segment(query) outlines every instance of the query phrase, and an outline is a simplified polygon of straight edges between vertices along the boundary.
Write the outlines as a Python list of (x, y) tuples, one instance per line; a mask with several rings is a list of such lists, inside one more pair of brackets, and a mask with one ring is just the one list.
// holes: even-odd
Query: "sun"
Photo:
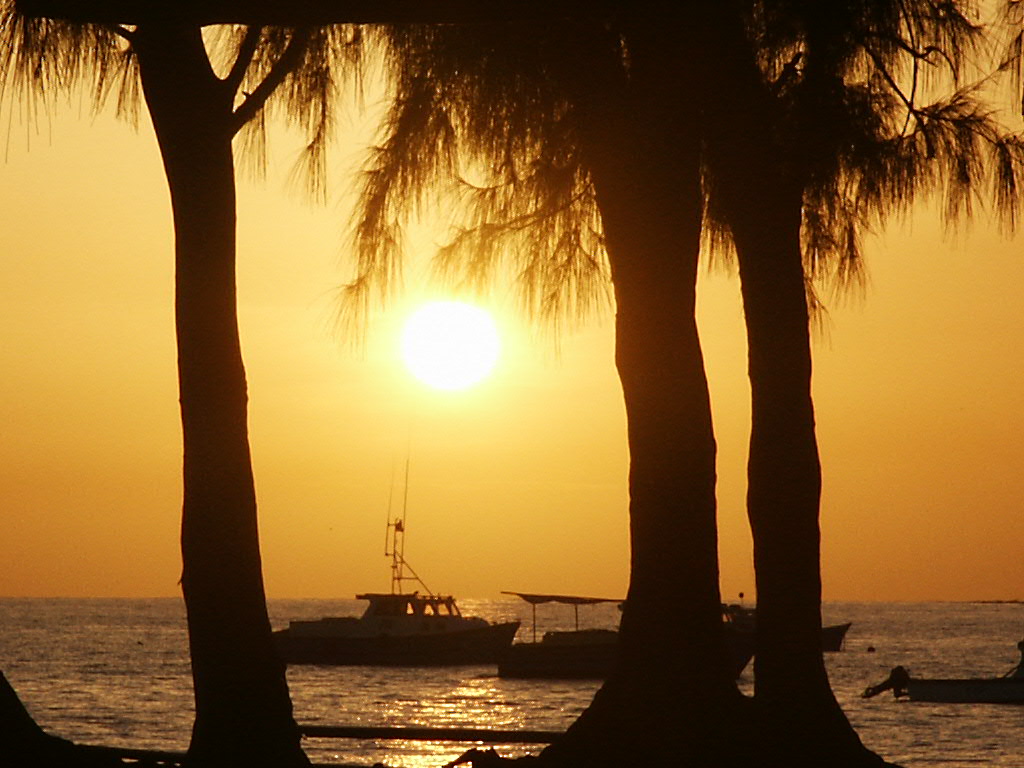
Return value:
[(460, 302), (440, 301), (426, 304), (415, 311), (406, 321), (401, 340), (401, 353), (406, 366), (416, 378), (430, 386), (443, 390), (461, 390), (476, 384), (490, 374), (497, 362), (500, 351), (500, 341), (496, 326), (489, 312), (481, 308)]

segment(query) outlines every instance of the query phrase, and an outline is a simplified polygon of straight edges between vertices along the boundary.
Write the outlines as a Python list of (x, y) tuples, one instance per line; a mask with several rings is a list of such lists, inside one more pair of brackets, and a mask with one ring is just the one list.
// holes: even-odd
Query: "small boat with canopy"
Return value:
[[(579, 607), (612, 602), (621, 605), (622, 599), (513, 592), (502, 592), (521, 598), (532, 606), (532, 641), (513, 643), (498, 661), (498, 676), (505, 678), (587, 679), (603, 679), (610, 673), (615, 661), (618, 633), (614, 628), (580, 628)], [(570, 605), (574, 609), (574, 630), (547, 631), (537, 640), (537, 606), (548, 603)], [(753, 636), (730, 631), (727, 626), (726, 636), (732, 659), (734, 672), (738, 677), (753, 655)]]

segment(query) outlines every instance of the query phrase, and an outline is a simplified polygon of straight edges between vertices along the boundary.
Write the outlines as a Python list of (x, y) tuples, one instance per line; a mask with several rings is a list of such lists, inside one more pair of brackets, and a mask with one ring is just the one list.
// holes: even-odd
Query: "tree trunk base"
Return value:
[(796, 717), (792, 710), (784, 715), (778, 707), (767, 707), (737, 692), (701, 698), (691, 702), (656, 700), (653, 695), (639, 700), (606, 685), (599, 691), (593, 703), (562, 737), (537, 756), (504, 759), (493, 750), (471, 750), (451, 764), (487, 768), (504, 768), (514, 765), (524, 768), (627, 768), (644, 765), (680, 768), (899, 768), (865, 748), (843, 715), (815, 713)]
[(692, 695), (655, 685), (651, 687), (608, 683), (598, 692), (592, 704), (570, 728), (562, 739), (545, 749), (537, 759), (537, 766), (544, 768), (592, 768), (649, 765), (670, 765), (691, 768), (728, 768), (752, 765), (757, 752), (752, 729), (745, 724), (753, 722), (753, 702), (734, 689)]
[(762, 754), (773, 756), (763, 764), (799, 768), (899, 768), (865, 747), (838, 704), (833, 700), (798, 706), (757, 701), (757, 728)]
[(4, 675), (0, 671), (0, 765), (16, 768), (105, 768), (122, 765), (121, 761), (89, 752), (67, 740), (47, 734), (34, 720)]
[(234, 732), (221, 739), (193, 739), (185, 759), (184, 768), (309, 768), (311, 763), (298, 741), (282, 736), (267, 737), (254, 728), (245, 735)]

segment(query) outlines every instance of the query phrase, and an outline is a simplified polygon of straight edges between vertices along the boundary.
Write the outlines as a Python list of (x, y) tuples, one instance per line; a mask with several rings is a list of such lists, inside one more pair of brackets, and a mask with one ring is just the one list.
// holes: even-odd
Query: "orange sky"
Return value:
[[(408, 374), (397, 355), (401, 320), (435, 290), (411, 274), (407, 292), (373, 319), (362, 351), (343, 345), (332, 326), (336, 288), (348, 275), (342, 237), (346, 206), (339, 188), (327, 208), (305, 204), (284, 182), (295, 145), (285, 138), (268, 182), (241, 181), (239, 208), (239, 310), (251, 397), (250, 421), (269, 596), (351, 596), (357, 591), (387, 589), (389, 572), (383, 553), (385, 515), (393, 469), (412, 456), (406, 555), (432, 589), (488, 598), (505, 589), (620, 596), (627, 585), (626, 452), (621, 397), (613, 366), (611, 312), (560, 338), (559, 349), (521, 321), (507, 292), (497, 292), (492, 304), (503, 339), (503, 356), (491, 378), (464, 393), (431, 391)], [(30, 128), (10, 102), (2, 103), (6, 159), (0, 170), (3, 269), (0, 278), (0, 493), (5, 525), (0, 541), (0, 596), (156, 596), (177, 594), (180, 449), (172, 310), (172, 240), (169, 206), (155, 141), (145, 117), (138, 131), (76, 103)], [(826, 600), (1024, 599), (1024, 354), (1024, 266), (1019, 247), (979, 218), (970, 234), (943, 239), (932, 215), (924, 212), (868, 242), (869, 286), (861, 298), (831, 301), (827, 326), (816, 338), (815, 394), (824, 471), (823, 540)], [(719, 440), (719, 491), (723, 595), (754, 592), (750, 544), (743, 508), (745, 447), (749, 420), (741, 312), (735, 278), (719, 273), (702, 280), (700, 313)], [(354, 158), (360, 146), (352, 141), (338, 145), (338, 168)]]

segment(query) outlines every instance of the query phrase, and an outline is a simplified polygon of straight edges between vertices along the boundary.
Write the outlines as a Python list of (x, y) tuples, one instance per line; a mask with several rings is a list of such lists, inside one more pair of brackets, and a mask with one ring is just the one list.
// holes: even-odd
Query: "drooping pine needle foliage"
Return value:
[[(235, 98), (235, 131), (239, 132), (250, 168), (258, 174), (265, 168), (267, 156), (266, 132), (268, 121), (276, 117), (301, 130), (305, 146), (299, 162), (310, 193), (323, 197), (327, 178), (326, 149), (333, 135), (342, 83), (354, 82), (362, 51), (360, 28), (352, 24), (297, 29), (236, 26), (210, 27), (204, 33), (212, 66)], [(53, 109), (55, 96), (81, 89), (90, 94), (97, 111), (114, 98), (118, 116), (136, 120), (141, 96), (137, 65), (131, 43), (135, 28), (130, 26), (78, 23), (23, 16), (16, 11), (13, 0), (0, 0), (0, 91), (9, 91), (28, 109)]]
[[(629, 39), (617, 23), (546, 21), (529, 25), (410, 26), (384, 29), (396, 96), (385, 131), (364, 179), (364, 197), (355, 235), (359, 274), (348, 290), (353, 306), (364, 310), (374, 290), (397, 284), (401, 276), (402, 224), (426, 202), (436, 204), (439, 191), (456, 192), (454, 206), (464, 214), (437, 259), (439, 273), (460, 284), (478, 286), (503, 265), (512, 265), (524, 304), (537, 316), (579, 315), (604, 295), (606, 271), (597, 215), (578, 129), (592, 90), (616, 91), (629, 77)], [(965, 0), (742, 0), (719, 7), (739, 17), (771, 103), (766, 129), (785, 173), (799, 177), (804, 188), (803, 241), (808, 278), (837, 279), (840, 286), (859, 274), (862, 234), (928, 194), (941, 195), (949, 223), (971, 214), (978, 201), (990, 205), (1008, 227), (1015, 223), (1024, 142), (1002, 124), (991, 102), (993, 85), (1012, 68), (996, 55), (991, 25), (982, 25), (975, 3)], [(708, 251), (729, 251), (729, 233), (715, 207), (715, 166), (706, 165)]]
[[(773, 144), (785, 172), (801, 180), (804, 190), (802, 238), (808, 277), (849, 277), (857, 275), (861, 233), (927, 195), (939, 195), (944, 202), (944, 215), (948, 224), (971, 215), (976, 202), (988, 205), (1006, 226), (1014, 226), (1020, 199), (1020, 176), (1024, 161), (1024, 140), (1001, 121), (993, 101), (996, 82), (1010, 71), (1009, 60), (999, 58), (992, 23), (982, 25), (975, 3), (964, 0), (753, 0), (745, 4), (744, 23), (773, 106), (769, 120)], [(708, 170), (709, 186), (714, 187), (714, 169)], [(714, 193), (709, 210), (714, 218)]]
[(359, 275), (348, 288), (349, 307), (360, 314), (374, 295), (381, 296), (401, 278), (403, 230), (410, 217), (432, 205), (431, 214), (437, 215), (439, 190), (458, 213), (449, 241), (441, 248), (434, 264), (440, 275), (463, 287), (481, 287), (504, 268), (511, 269), (524, 307), (534, 316), (550, 321), (581, 315), (606, 299), (608, 283), (600, 223), (579, 138), (580, 120), (586, 119), (585, 96), (595, 77), (606, 77), (604, 87), (614, 88), (626, 70), (623, 42), (606, 27), (555, 21), (543, 24), (390, 27), (383, 30), (394, 96), (382, 143), (376, 149), (364, 179), (363, 195), (355, 235)]
[(0, 10), (0, 90), (15, 97), (30, 110), (52, 108), (55, 96), (81, 87), (89, 90), (98, 109), (106, 103), (111, 93), (117, 93), (116, 107), (119, 115), (134, 119), (137, 114), (139, 91), (137, 70), (127, 46), (117, 30), (104, 25), (86, 25), (48, 19), (28, 18), (17, 13), (12, 0), (3, 0)]

